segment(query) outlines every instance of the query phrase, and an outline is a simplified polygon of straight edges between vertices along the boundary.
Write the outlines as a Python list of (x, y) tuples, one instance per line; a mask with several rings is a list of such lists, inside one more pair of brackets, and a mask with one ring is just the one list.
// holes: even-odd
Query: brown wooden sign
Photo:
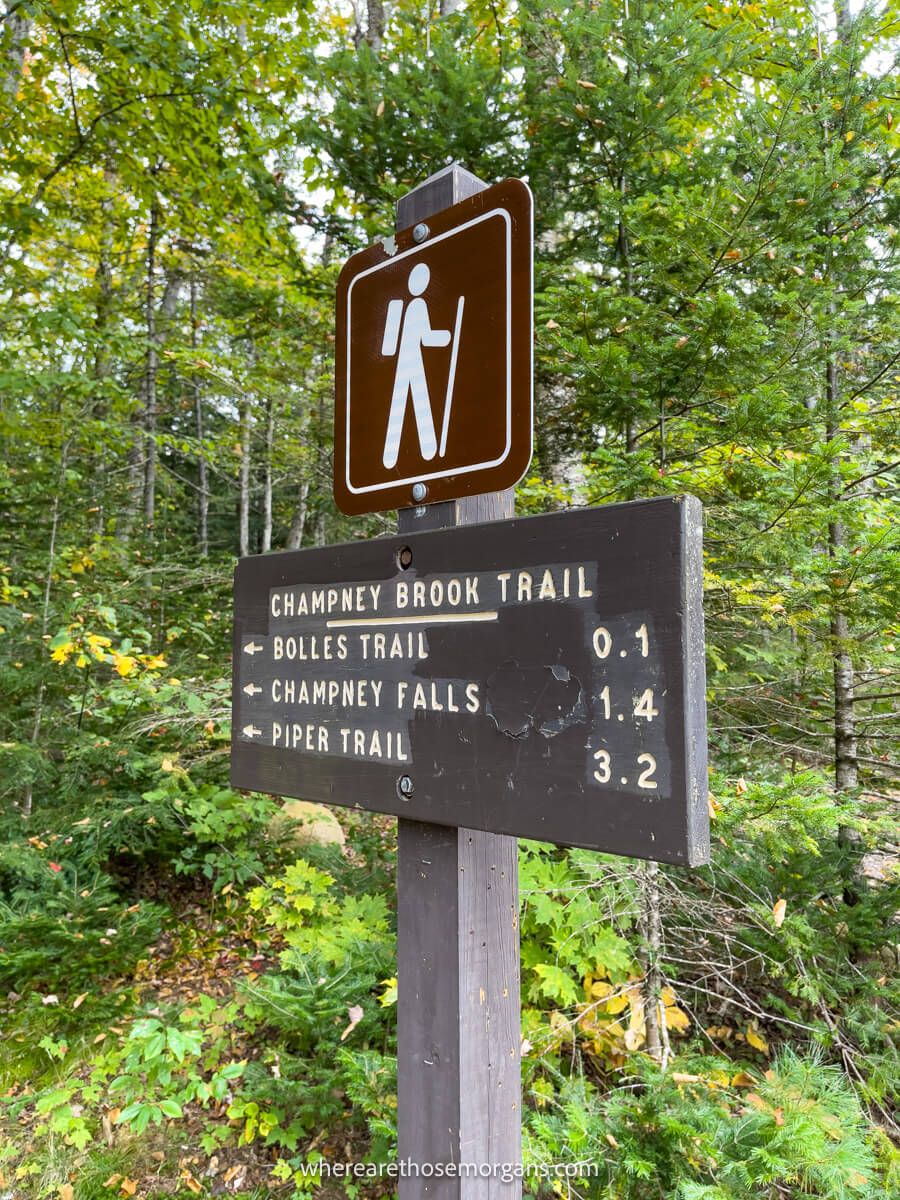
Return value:
[(691, 497), (645, 501), (245, 559), (236, 571), (232, 780), (235, 786), (389, 813), (419, 821), (478, 829), (678, 863), (697, 864), (708, 859), (708, 837), (700, 504)]
[(524, 475), (532, 452), (532, 199), (523, 181), (510, 180), (490, 187), (351, 257), (342, 269), (337, 290), (334, 492), (338, 506), (347, 514), (357, 514), (511, 488)]

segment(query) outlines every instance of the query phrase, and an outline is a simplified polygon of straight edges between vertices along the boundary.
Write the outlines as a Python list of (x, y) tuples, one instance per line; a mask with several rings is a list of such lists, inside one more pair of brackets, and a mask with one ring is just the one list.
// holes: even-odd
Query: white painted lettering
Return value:
[(549, 569), (546, 569), (543, 574), (538, 597), (540, 599), (557, 599), (557, 594), (552, 573)]

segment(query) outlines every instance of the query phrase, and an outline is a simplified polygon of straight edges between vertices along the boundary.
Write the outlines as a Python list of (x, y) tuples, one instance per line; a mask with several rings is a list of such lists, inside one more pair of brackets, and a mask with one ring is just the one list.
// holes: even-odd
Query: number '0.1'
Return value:
[[(658, 783), (654, 778), (657, 764), (653, 754), (643, 753), (637, 757), (637, 766), (643, 768), (639, 775), (637, 782), (637, 787), (648, 790), (654, 790), (658, 789)], [(593, 777), (596, 782), (603, 784), (610, 782), (612, 774), (612, 762), (610, 753), (606, 749), (600, 748), (593, 753), (593, 758), (596, 766), (593, 772)]]
[[(594, 631), (592, 640), (594, 652), (599, 659), (604, 660), (608, 657), (613, 647), (612, 637), (608, 629), (603, 626), (597, 626)], [(634, 633), (635, 638), (639, 641), (641, 657), (647, 658), (649, 654), (649, 638), (646, 623), (642, 623)], [(619, 652), (624, 656), (627, 652), (623, 650)]]

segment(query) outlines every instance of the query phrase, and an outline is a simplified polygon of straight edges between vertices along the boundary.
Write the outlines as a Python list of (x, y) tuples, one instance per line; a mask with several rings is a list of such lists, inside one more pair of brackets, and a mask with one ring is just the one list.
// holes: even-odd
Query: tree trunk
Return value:
[(249, 541), (250, 492), (251, 464), (251, 409), (249, 396), (245, 395), (241, 401), (239, 409), (241, 458), (239, 480), (239, 557), (246, 557), (250, 554)]
[(272, 459), (274, 442), (275, 422), (275, 406), (271, 398), (267, 398), (266, 405), (266, 418), (263, 485), (263, 517), (262, 544), (261, 548), (263, 553), (270, 552), (272, 543), (272, 504), (273, 476)]
[[(55, 488), (51, 508), (50, 537), (43, 593), (42, 607), (40, 648), (39, 652), (43, 652), (49, 630), (49, 616), (53, 574), (55, 568), (61, 498), (67, 466), (69, 445), (67, 440), (61, 445), (57, 488)], [(42, 727), (46, 674), (42, 671), (36, 699), (30, 742), (33, 748), (38, 745)], [(30, 817), (33, 809), (33, 782), (30, 778), (25, 786), (21, 807), (23, 816)]]
[(323, 547), (326, 543), (326, 534), (325, 513), (324, 509), (321, 505), (317, 510), (314, 525), (313, 542), (316, 547)]
[[(98, 386), (91, 408), (92, 420), (101, 425), (107, 420), (107, 407), (103, 384), (111, 373), (107, 331), (112, 310), (113, 288), (112, 256), (114, 235), (112, 210), (115, 185), (115, 173), (108, 165), (104, 170), (104, 195), (100, 205), (101, 217), (98, 263), (95, 277), (97, 288), (93, 335), (94, 339), (93, 376)], [(91, 465), (91, 493), (95, 502), (96, 512), (91, 523), (94, 535), (98, 537), (102, 534), (104, 523), (107, 476), (106, 458), (108, 449), (98, 439)]]
[(144, 385), (144, 408), (143, 421), (144, 443), (144, 475), (143, 508), (145, 527), (152, 531), (155, 519), (157, 455), (156, 441), (157, 421), (157, 383), (158, 361), (157, 327), (154, 291), (157, 246), (159, 233), (160, 211), (155, 198), (151, 205), (150, 225), (148, 239), (145, 320), (147, 350)]
[(295, 511), (286, 542), (286, 549), (295, 550), (301, 548), (306, 523), (308, 507), (309, 481), (304, 478), (300, 486), (297, 506)]
[[(207, 559), (209, 552), (208, 523), (209, 500), (208, 471), (204, 443), (204, 417), (201, 387), (198, 376), (194, 373), (192, 380), (196, 436), (198, 443), (198, 494), (197, 498), (198, 544), (201, 557)], [(190, 284), (191, 348), (196, 353), (198, 344), (197, 291), (196, 274), (192, 274)]]
[[(837, 464), (832, 464), (829, 485), (829, 497), (832, 514), (828, 529), (828, 553), (833, 563), (830, 603), (830, 637), (832, 662), (834, 714), (833, 723), (835, 789), (839, 792), (854, 790), (858, 782), (858, 757), (856, 724), (854, 712), (854, 678), (852, 657), (850, 651), (850, 627), (842, 596), (844, 581), (837, 577), (836, 562), (843, 550), (845, 539), (844, 525), (835, 511), (840, 503), (842, 491), (841, 479)], [(844, 880), (843, 898), (846, 903), (855, 904), (859, 898), (858, 845), (861, 839), (858, 831), (850, 826), (840, 826), (837, 839), (847, 852)], [(831, 446), (838, 435), (840, 410), (838, 368), (832, 351), (826, 363), (826, 441)]]
[(382, 0), (367, 0), (367, 27), (366, 40), (371, 49), (377, 54), (380, 50), (383, 39), (385, 20), (384, 4)]
[(2, 85), (0, 89), (11, 102), (15, 101), (22, 75), (26, 45), (32, 26), (32, 21), (28, 15), (23, 0), (8, 0), (6, 7), (6, 17), (1, 28), (6, 32), (3, 40), (5, 47), (4, 59), (6, 60), (2, 75)]
[(641, 987), (646, 1035), (645, 1050), (653, 1060), (664, 1067), (666, 1063), (667, 1034), (662, 1016), (663, 1006), (661, 1001), (662, 981), (661, 961), (662, 947), (662, 928), (660, 908), (659, 865), (655, 862), (644, 862), (639, 866), (640, 878), (641, 931), (643, 945), (642, 952), (644, 971)]

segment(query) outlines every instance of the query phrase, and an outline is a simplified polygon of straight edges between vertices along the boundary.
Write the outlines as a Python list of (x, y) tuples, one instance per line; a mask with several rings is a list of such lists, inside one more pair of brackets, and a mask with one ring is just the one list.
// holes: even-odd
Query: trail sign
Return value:
[(532, 198), (523, 181), (508, 180), (473, 195), (351, 257), (342, 269), (337, 290), (334, 492), (338, 506), (350, 515), (504, 489), (519, 481), (530, 462), (532, 441)]
[(706, 861), (708, 850), (700, 505), (691, 497), (665, 498), (245, 559), (236, 568), (232, 782), (237, 786), (384, 812), (420, 821), (532, 838), (690, 865)]

